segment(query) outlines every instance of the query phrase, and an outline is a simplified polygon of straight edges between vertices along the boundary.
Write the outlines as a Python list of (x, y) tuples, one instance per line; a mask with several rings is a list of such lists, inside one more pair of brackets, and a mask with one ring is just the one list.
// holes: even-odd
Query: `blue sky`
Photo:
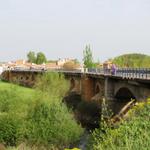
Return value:
[(15, 60), (15, 59), (26, 58), (26, 53), (31, 50), (36, 51), (43, 51), (49, 59), (54, 59), (68, 57), (77, 58), (82, 60), (82, 56), (83, 50), (86, 44), (90, 44), (94, 55), (94, 59), (102, 61), (124, 53), (134, 53), (132, 52), (150, 54), (150, 0), (0, 0), (0, 61)]

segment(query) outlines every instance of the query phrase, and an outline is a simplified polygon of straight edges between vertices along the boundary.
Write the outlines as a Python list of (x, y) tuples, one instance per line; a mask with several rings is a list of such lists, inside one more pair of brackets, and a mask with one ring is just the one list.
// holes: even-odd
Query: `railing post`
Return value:
[(121, 67), (120, 72), (122, 78), (123, 76), (123, 69)]
[(123, 77), (123, 69), (122, 68), (120, 69), (121, 77)]
[(144, 72), (143, 68), (142, 70), (141, 68), (141, 78), (143, 78)]
[(147, 67), (145, 70), (145, 77), (147, 80)]
[(141, 70), (142, 69), (138, 68), (139, 74), (139, 78), (141, 78)]
[(127, 77), (127, 67), (125, 70), (125, 77)]
[(135, 76), (137, 79), (137, 67), (135, 70)]
[(132, 68), (129, 68), (129, 76), (131, 79), (133, 71)]
[(129, 68), (127, 68), (127, 77), (129, 77)]
[(136, 67), (134, 70), (134, 78), (136, 78)]
[(148, 69), (147, 72), (147, 77), (149, 80), (150, 76), (150, 69)]

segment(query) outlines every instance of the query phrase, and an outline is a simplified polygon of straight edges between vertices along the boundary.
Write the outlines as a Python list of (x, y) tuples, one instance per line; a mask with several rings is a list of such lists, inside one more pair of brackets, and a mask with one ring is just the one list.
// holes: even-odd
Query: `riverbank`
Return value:
[(17, 147), (21, 145), (26, 148), (35, 149), (61, 149), (67, 147), (72, 143), (78, 141), (83, 133), (82, 127), (76, 121), (71, 110), (68, 109), (64, 103), (62, 103), (62, 97), (64, 92), (68, 90), (68, 86), (64, 78), (59, 75), (55, 73), (52, 73), (42, 77), (39, 81), (40, 81), (34, 89), (31, 89), (8, 83), (0, 82), (0, 139), (0, 143), (4, 144), (7, 147)]

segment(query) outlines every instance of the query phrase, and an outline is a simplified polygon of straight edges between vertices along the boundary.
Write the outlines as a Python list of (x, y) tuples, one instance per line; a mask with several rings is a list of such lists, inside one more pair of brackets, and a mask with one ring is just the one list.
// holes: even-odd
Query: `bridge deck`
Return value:
[(150, 81), (150, 68), (120, 68), (113, 72), (109, 69), (102, 69), (88, 68), (80, 70), (72, 70), (56, 69), (47, 69), (49, 70), (41, 69), (32, 69), (22, 68), (18, 68), (20, 69), (15, 69), (11, 70), (9, 69), (6, 71), (19, 72), (29, 72), (42, 73), (51, 71), (56, 72), (60, 72), (68, 74), (80, 75), (80, 76), (85, 74), (86, 75), (98, 77), (108, 77), (122, 79), (128, 79), (145, 80)]

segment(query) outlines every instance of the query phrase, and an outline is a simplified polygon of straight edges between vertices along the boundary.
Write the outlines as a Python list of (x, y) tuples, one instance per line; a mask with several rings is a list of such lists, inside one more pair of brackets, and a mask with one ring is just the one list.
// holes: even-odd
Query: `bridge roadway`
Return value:
[[(65, 73), (72, 74), (76, 75), (75, 74), (79, 75), (86, 74), (90, 76), (96, 76), (96, 77), (100, 76), (116, 78), (121, 79), (130, 79), (150, 81), (150, 68), (121, 68), (117, 69), (113, 74), (110, 69), (94, 68), (75, 69), (70, 70), (64, 69), (35, 69), (21, 68), (17, 68), (10, 71), (15, 72), (39, 72), (39, 73), (52, 71), (56, 72), (60, 72)], [(8, 68), (7, 71), (9, 70)]]

